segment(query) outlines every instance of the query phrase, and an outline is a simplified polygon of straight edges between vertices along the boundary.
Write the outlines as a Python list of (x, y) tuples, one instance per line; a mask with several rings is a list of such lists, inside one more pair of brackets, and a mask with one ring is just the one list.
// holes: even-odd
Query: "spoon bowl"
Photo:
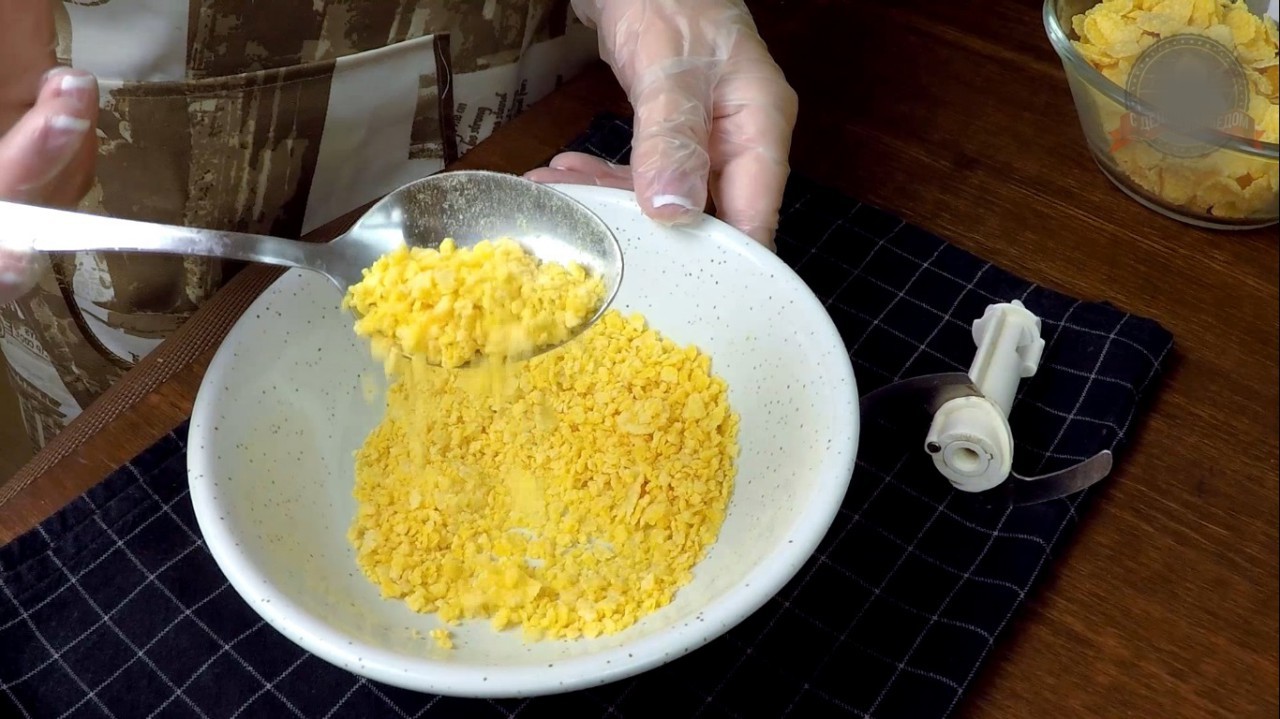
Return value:
[(555, 189), (518, 177), (490, 171), (458, 171), (431, 176), (399, 188), (374, 205), (344, 234), (329, 244), (338, 262), (321, 270), (344, 290), (362, 279), (362, 270), (398, 246), (437, 248), (445, 238), (452, 238), (459, 248), (469, 247), (487, 239), (511, 238), (540, 261), (567, 264), (574, 261), (602, 279), (606, 290), (603, 311), (610, 304), (621, 281), (623, 267), (621, 249), (609, 227), (582, 204)]
[[(23, 251), (62, 252), (88, 251), (160, 253), (221, 258), (307, 269), (322, 273), (342, 292), (362, 280), (364, 271), (384, 255), (401, 246), (435, 248), (445, 239), (453, 239), (459, 248), (472, 246), (483, 240), (511, 239), (540, 261), (565, 264), (575, 262), (602, 279), (606, 293), (597, 313), (575, 330), (574, 337), (594, 324), (613, 303), (622, 280), (623, 260), (619, 242), (607, 225), (584, 205), (556, 189), (512, 175), (487, 171), (456, 171), (433, 175), (404, 185), (374, 204), (348, 231), (329, 243), (311, 243), (268, 236), (147, 223), (0, 201), (0, 225), (6, 228), (0, 239), (0, 247)], [(532, 354), (555, 349), (547, 346)]]

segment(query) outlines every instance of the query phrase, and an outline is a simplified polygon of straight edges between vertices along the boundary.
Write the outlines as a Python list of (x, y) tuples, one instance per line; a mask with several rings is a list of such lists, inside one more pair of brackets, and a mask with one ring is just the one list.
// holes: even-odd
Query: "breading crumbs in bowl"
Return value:
[[(332, 287), (308, 272), (290, 272), (268, 289), (231, 332), (208, 371), (192, 418), (188, 459), (193, 503), (207, 546), (237, 592), (277, 630), (328, 662), (386, 684), (454, 696), (509, 697), (563, 692), (623, 679), (698, 649), (758, 610), (800, 571), (832, 523), (850, 480), (858, 439), (857, 389), (844, 343), (821, 303), (787, 265), (743, 235), (710, 217), (692, 228), (662, 228), (642, 216), (631, 193), (603, 188), (556, 186), (605, 220), (623, 247), (628, 269), (609, 311), (569, 343), (524, 361), (448, 367), (489, 343), (487, 320), (441, 343), (442, 316), (410, 332), (392, 316), (353, 331), (352, 314), (332, 301)], [(400, 359), (381, 367), (370, 356), (377, 335), (438, 353), (442, 364)], [(552, 317), (546, 338), (572, 325), (584, 310)], [(568, 274), (566, 287), (579, 287), (590, 307), (589, 279)]]
[[(693, 347), (680, 347), (646, 326), (643, 317), (610, 311), (579, 340), (525, 362), (512, 360), (534, 349), (563, 342), (594, 313), (604, 294), (603, 283), (579, 266), (540, 263), (509, 238), (459, 250), (450, 239), (435, 249), (401, 250), (380, 259), (345, 301), (362, 315), (355, 325), (394, 380), (386, 400), (386, 416), (357, 453), (355, 494), (359, 510), (349, 534), (361, 568), (386, 597), (403, 599), (413, 611), (437, 613), (442, 620), (488, 619), (496, 631), (518, 624), (527, 639), (575, 639), (619, 632), (670, 601), (716, 538), (732, 488), (738, 419), (729, 408), (725, 383), (711, 374), (709, 358)], [(490, 363), (488, 369), (457, 369), (478, 355)]]
[(350, 533), (360, 566), (385, 596), (401, 598), (415, 611), (437, 612), (443, 620), (488, 619), (496, 630), (519, 625), (527, 638), (571, 639), (619, 632), (670, 601), (715, 540), (732, 489), (738, 419), (729, 408), (725, 383), (711, 375), (708, 358), (692, 348), (681, 348), (644, 325), (643, 318), (611, 312), (581, 338), (557, 351), (511, 367), (510, 386), (500, 396), (468, 384), (466, 374), (435, 368), (405, 372), (390, 388), (386, 416), (359, 452), (356, 465), (358, 513)]

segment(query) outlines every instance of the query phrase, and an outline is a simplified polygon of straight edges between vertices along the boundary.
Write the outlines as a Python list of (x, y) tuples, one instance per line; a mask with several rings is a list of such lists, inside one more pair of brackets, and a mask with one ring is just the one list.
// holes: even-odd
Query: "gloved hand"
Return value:
[(797, 112), (797, 97), (761, 39), (742, 0), (572, 0), (578, 16), (598, 30), (601, 55), (613, 69), (636, 111), (631, 167), (621, 167), (582, 153), (564, 153), (526, 176), (536, 181), (602, 185), (635, 190), (643, 212), (662, 223), (678, 223), (696, 219), (707, 206), (708, 189), (720, 218), (772, 249), (788, 167), (788, 155)]
[[(98, 89), (95, 77), (82, 72), (53, 68), (53, 20), (47, 4), (20, 0), (0, 0), (0, 92), (0, 199), (49, 206), (74, 207), (91, 186), (97, 147), (95, 127), (98, 110)], [(29, 290), (36, 281), (33, 257), (17, 248), (0, 226), (0, 304), (7, 304)]]

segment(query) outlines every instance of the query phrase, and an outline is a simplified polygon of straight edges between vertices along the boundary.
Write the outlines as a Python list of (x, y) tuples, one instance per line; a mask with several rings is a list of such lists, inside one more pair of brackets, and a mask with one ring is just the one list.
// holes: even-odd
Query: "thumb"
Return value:
[(36, 284), (38, 276), (34, 260), (30, 253), (9, 251), (0, 245), (0, 307), (20, 298)]
[(652, 67), (638, 78), (630, 94), (635, 113), (635, 125), (631, 162), (635, 189), (641, 209), (653, 219), (666, 223), (692, 222), (702, 215), (707, 202), (710, 159), (707, 147), (711, 122), (711, 95), (715, 77), (716, 61), (682, 58)]
[[(68, 169), (78, 158), (94, 151), (91, 131), (97, 112), (97, 85), (92, 76), (72, 71), (59, 70), (48, 75), (35, 105), (10, 130), (0, 137), (0, 200), (39, 204), (75, 204), (70, 196), (83, 191), (81, 186), (90, 174), (86, 172), (74, 173), (82, 176), (68, 178)], [(36, 263), (28, 248), (14, 246), (12, 239), (0, 233), (0, 306), (19, 298), (33, 287), (38, 279)]]
[(58, 185), (66, 169), (79, 154), (92, 149), (86, 147), (86, 141), (91, 138), (97, 110), (96, 82), (92, 76), (73, 71), (58, 70), (48, 76), (35, 105), (0, 140), (0, 199), (45, 204), (63, 193)]

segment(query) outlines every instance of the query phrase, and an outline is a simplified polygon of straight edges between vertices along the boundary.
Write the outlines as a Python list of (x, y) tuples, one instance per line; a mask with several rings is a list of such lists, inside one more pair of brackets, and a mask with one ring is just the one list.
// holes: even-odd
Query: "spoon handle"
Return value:
[(329, 248), (327, 244), (308, 243), (267, 236), (156, 224), (0, 201), (0, 247), (42, 252), (114, 251), (171, 254), (229, 259), (316, 270), (325, 266)]

